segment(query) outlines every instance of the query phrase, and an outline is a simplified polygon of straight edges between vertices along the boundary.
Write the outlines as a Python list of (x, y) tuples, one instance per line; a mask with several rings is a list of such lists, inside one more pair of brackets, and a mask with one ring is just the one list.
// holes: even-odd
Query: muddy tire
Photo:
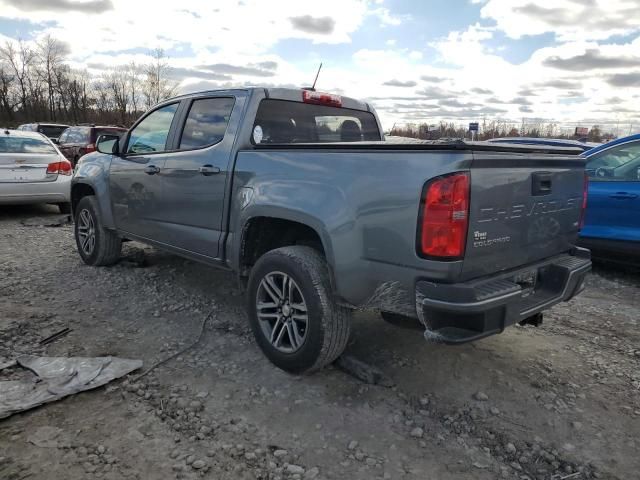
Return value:
[(82, 259), (87, 265), (98, 266), (105, 266), (114, 264), (119, 260), (121, 249), (121, 240), (116, 233), (106, 229), (102, 226), (101, 218), (97, 202), (94, 196), (85, 196), (80, 201), (75, 210), (75, 216), (74, 231), (77, 248)]
[(331, 363), (343, 353), (349, 339), (351, 319), (351, 310), (337, 304), (333, 299), (328, 267), (324, 258), (317, 250), (306, 246), (290, 246), (272, 250), (261, 257), (252, 269), (247, 289), (247, 305), (251, 327), (258, 344), (269, 360), (279, 368), (292, 373), (311, 373)]

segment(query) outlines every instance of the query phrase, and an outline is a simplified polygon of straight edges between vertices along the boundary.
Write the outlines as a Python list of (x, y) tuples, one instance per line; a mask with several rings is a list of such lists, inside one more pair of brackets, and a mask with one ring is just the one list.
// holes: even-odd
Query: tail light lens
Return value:
[(587, 204), (588, 192), (589, 178), (587, 173), (585, 173), (584, 176), (583, 192), (582, 207), (580, 217), (579, 227), (581, 230), (584, 226)]
[(91, 153), (96, 151), (96, 146), (93, 142), (92, 144), (88, 144), (84, 149), (84, 153), (86, 154)]
[(72, 175), (72, 166), (70, 162), (66, 160), (62, 161), (48, 164), (46, 173), (49, 174)]
[(470, 185), (470, 178), (468, 173), (463, 172), (452, 174), (434, 179), (425, 185), (420, 212), (417, 248), (419, 255), (425, 257), (435, 257), (439, 260), (450, 260), (461, 259), (464, 255), (468, 228)]

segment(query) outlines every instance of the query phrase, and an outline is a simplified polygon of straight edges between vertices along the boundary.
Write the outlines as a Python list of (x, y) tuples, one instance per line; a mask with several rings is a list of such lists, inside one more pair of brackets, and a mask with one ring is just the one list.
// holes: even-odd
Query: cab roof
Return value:
[(256, 91), (263, 91), (266, 98), (290, 101), (303, 102), (303, 92), (315, 92), (319, 94), (324, 93), (340, 97), (341, 101), (341, 107), (343, 108), (367, 111), (372, 111), (371, 107), (366, 103), (350, 97), (334, 94), (327, 92), (316, 91), (308, 89), (298, 88), (247, 87), (245, 88), (217, 89), (194, 92), (177, 96), (162, 102), (162, 104), (175, 100), (200, 96), (211, 94), (240, 92), (246, 92), (250, 93)]

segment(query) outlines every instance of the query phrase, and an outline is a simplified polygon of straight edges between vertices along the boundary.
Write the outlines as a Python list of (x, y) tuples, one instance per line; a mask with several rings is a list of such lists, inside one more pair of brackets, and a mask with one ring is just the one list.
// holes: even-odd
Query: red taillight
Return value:
[(70, 162), (66, 160), (62, 161), (48, 164), (46, 173), (49, 174), (72, 175), (72, 167)]
[(589, 178), (587, 173), (585, 173), (584, 176), (583, 192), (582, 207), (580, 217), (579, 227), (581, 230), (584, 226), (587, 204), (588, 192)]
[(342, 101), (340, 96), (331, 94), (312, 91), (307, 90), (303, 90), (302, 94), (303, 102), (312, 104), (329, 105), (327, 106), (342, 107)]
[(84, 148), (86, 154), (97, 151), (96, 150), (96, 148), (95, 144), (89, 144)]
[(424, 189), (421, 210), (421, 217), (419, 221), (418, 253), (423, 256), (445, 259), (457, 259), (464, 256), (468, 226), (470, 186), (469, 173), (456, 173), (435, 179), (427, 184)]

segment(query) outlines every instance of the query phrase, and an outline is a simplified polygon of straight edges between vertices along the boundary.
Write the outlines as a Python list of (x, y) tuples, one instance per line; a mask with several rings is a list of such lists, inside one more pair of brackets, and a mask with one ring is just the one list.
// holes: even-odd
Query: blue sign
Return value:
[(469, 131), (473, 132), (474, 130), (475, 132), (479, 131), (479, 123), (477, 122), (472, 122), (470, 123), (469, 124)]

